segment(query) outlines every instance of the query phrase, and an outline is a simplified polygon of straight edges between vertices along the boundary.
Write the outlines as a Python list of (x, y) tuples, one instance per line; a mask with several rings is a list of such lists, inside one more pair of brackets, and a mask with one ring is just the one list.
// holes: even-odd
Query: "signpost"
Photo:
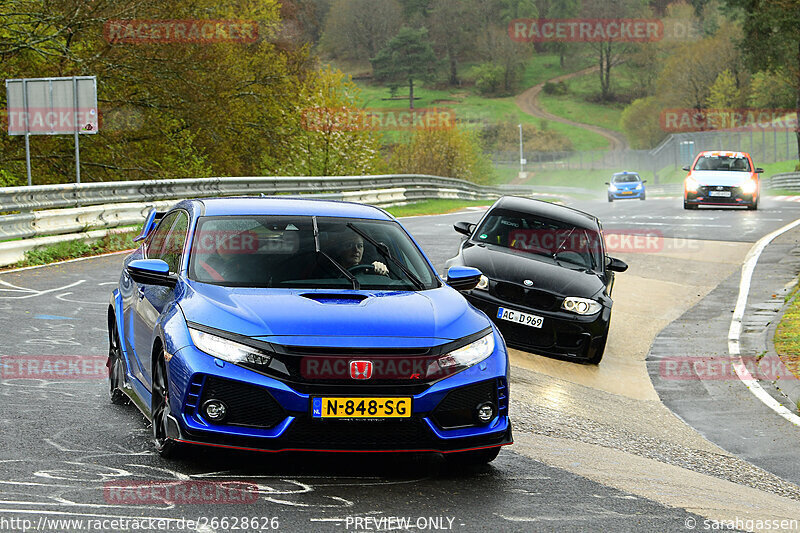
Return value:
[(97, 85), (95, 76), (75, 76), (55, 78), (6, 79), (6, 85), (8, 108), (8, 135), (25, 135), (27, 184), (32, 185), (31, 174), (29, 135), (74, 135), (75, 148), (76, 182), (80, 184), (80, 167), (79, 134), (96, 134), (99, 127), (99, 113), (97, 107)]

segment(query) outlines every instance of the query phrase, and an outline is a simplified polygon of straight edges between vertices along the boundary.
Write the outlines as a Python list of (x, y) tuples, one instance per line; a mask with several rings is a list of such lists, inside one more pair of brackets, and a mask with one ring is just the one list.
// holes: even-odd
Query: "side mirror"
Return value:
[(479, 282), (482, 275), (481, 271), (473, 267), (457, 266), (453, 266), (448, 269), (447, 274), (447, 283), (456, 290), (463, 291), (471, 290), (475, 288)]
[(476, 225), (474, 223), (462, 222), (456, 222), (454, 226), (455, 231), (464, 235), (469, 236), (473, 233)]
[(757, 173), (763, 173), (765, 169), (757, 167), (754, 172)]
[(605, 182), (604, 181), (605, 185), (610, 185), (610, 183), (609, 182)]
[(611, 271), (618, 272), (625, 272), (628, 268), (628, 264), (618, 259), (609, 257), (607, 264), (607, 269)]
[(687, 171), (691, 170), (690, 169), (690, 165), (686, 165), (682, 167), (682, 170)]
[(169, 266), (165, 261), (158, 259), (141, 259), (131, 261), (126, 268), (127, 272), (136, 283), (163, 286), (173, 288), (177, 282), (177, 277), (169, 273)]
[(649, 180), (646, 179), (641, 181), (643, 182), (641, 183), (645, 183)]

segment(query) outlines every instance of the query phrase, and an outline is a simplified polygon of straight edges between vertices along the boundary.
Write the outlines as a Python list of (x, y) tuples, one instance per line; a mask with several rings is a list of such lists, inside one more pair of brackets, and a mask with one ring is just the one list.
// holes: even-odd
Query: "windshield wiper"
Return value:
[(316, 216), (312, 217), (312, 218), (315, 247), (315, 252), (325, 258), (339, 270), (352, 284), (354, 290), (360, 290), (360, 285), (358, 281), (348, 270), (322, 250), (319, 243), (319, 231)]
[(424, 283), (401, 262), (392, 256), (388, 250), (380, 243), (376, 241), (370, 236), (351, 223), (348, 222), (346, 226), (361, 236), (364, 240), (368, 242), (380, 252), (386, 258), (400, 268), (400, 269), (416, 287), (419, 290), (423, 290), (425, 287)]
[(561, 243), (552, 255), (552, 259), (556, 260), (558, 254), (567, 242), (568, 239), (570, 238), (574, 231), (575, 231), (576, 227), (573, 227), (570, 231), (564, 238)]

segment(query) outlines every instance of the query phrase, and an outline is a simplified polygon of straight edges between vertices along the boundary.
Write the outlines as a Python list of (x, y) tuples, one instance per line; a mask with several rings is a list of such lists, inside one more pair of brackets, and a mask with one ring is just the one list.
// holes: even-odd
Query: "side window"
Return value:
[(166, 236), (165, 243), (159, 258), (165, 261), (169, 266), (170, 272), (178, 272), (186, 238), (188, 226), (188, 217), (184, 212), (179, 212), (177, 218)]
[(148, 258), (160, 258), (161, 251), (166, 241), (167, 233), (180, 212), (175, 212), (164, 217), (148, 239), (146, 245), (146, 254)]

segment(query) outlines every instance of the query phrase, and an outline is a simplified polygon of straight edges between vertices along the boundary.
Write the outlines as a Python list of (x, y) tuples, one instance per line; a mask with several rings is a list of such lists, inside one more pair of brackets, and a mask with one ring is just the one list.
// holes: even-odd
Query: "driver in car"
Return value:
[[(335, 243), (331, 252), (331, 256), (345, 268), (350, 269), (361, 264), (364, 250), (364, 243), (363, 239), (359, 234), (351, 233)], [(375, 261), (371, 264), (375, 274), (386, 276), (390, 275), (386, 265), (379, 261)]]

